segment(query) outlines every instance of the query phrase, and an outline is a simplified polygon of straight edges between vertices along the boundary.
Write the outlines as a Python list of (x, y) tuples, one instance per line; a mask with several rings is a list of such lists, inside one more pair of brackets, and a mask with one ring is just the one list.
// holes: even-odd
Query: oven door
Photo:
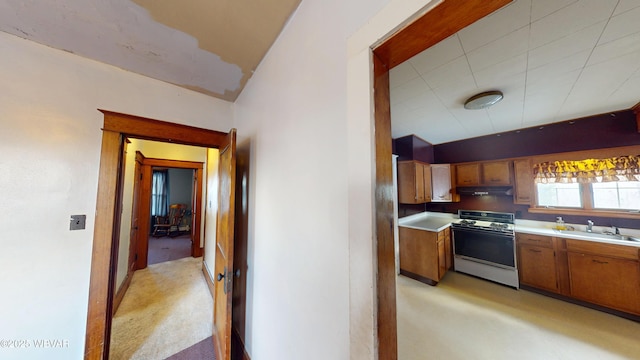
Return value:
[(454, 246), (454, 253), (456, 257), (463, 257), (473, 261), (479, 261), (484, 263), (488, 263), (504, 267), (515, 268), (514, 235), (474, 229), (467, 229), (453, 228)]

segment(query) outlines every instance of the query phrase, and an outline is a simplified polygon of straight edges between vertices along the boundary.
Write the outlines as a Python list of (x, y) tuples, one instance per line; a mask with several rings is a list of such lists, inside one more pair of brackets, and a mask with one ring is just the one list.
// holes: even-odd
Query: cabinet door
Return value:
[(531, 205), (533, 200), (534, 187), (533, 178), (534, 180), (531, 162), (528, 158), (527, 160), (515, 160), (514, 162), (515, 194), (514, 203), (517, 204)]
[(439, 281), (444, 275), (447, 270), (446, 265), (446, 250), (444, 238), (441, 238), (440, 235), (437, 243), (438, 251), (438, 278), (435, 280)]
[(450, 165), (448, 164), (430, 164), (431, 172), (431, 187), (432, 185), (431, 194), (431, 202), (452, 202), (451, 172)]
[(482, 168), (483, 184), (488, 185), (511, 185), (511, 169), (509, 161), (500, 161), (498, 162), (488, 162), (482, 163)]
[(452, 258), (452, 252), (453, 252), (451, 240), (451, 232), (450, 228), (446, 228), (446, 229), (442, 231), (444, 237), (445, 259), (445, 266), (446, 270), (447, 270), (451, 269), (453, 265)]
[(518, 248), (519, 258), (518, 260), (519, 274), (521, 284), (530, 286), (554, 292), (558, 292), (557, 270), (556, 268), (555, 253), (552, 248), (519, 244)]
[(434, 281), (439, 281), (439, 270), (438, 265), (439, 257), (439, 253), (437, 245), (437, 233), (424, 230), (413, 229), (399, 226), (399, 246), (400, 266), (401, 272), (406, 271)]
[(472, 186), (479, 185), (480, 181), (480, 163), (473, 163), (471, 164), (456, 165), (456, 186)]
[(398, 199), (399, 203), (410, 204), (424, 203), (424, 177), (423, 168), (420, 163), (413, 161), (402, 161), (398, 163)]
[(568, 257), (571, 292), (572, 296), (579, 299), (612, 308), (640, 315), (640, 268), (637, 260), (620, 259), (604, 256), (593, 255), (581, 253), (569, 252)]
[(431, 200), (432, 187), (431, 180), (432, 177), (431, 172), (431, 166), (428, 164), (421, 164), (423, 176), (422, 181), (422, 202), (430, 202)]

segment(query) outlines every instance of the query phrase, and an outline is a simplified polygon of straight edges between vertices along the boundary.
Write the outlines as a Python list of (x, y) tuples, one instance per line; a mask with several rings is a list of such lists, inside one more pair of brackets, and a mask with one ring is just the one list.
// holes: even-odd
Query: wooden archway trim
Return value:
[(378, 359), (397, 360), (396, 285), (394, 240), (393, 236), (392, 157), (390, 102), (389, 93), (389, 70), (485, 16), (511, 2), (511, 0), (445, 0), (418, 19), (386, 40), (373, 50), (374, 108), (376, 160), (375, 195), (374, 204), (376, 213), (375, 222), (377, 261), (377, 323)]
[(117, 245), (113, 240), (115, 232), (120, 230), (115, 228), (116, 213), (121, 176), (120, 166), (122, 153), (121, 149), (125, 136), (157, 141), (214, 148), (219, 148), (226, 143), (226, 133), (125, 114), (101, 110), (104, 116), (97, 197), (90, 279), (85, 344), (85, 359), (95, 360), (108, 358), (109, 339), (111, 326), (111, 316), (113, 304), (114, 284), (111, 280), (115, 275), (116, 265), (113, 261), (113, 257), (117, 250)]

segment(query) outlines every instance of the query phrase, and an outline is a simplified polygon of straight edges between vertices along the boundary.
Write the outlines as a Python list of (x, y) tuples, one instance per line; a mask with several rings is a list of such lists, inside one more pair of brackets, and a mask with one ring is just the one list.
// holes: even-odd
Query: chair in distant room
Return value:
[(169, 208), (169, 212), (168, 216), (156, 216), (155, 219), (154, 229), (152, 235), (152, 236), (156, 237), (163, 236), (172, 236), (179, 235), (180, 230), (179, 227), (185, 214), (187, 206), (184, 204), (172, 204)]

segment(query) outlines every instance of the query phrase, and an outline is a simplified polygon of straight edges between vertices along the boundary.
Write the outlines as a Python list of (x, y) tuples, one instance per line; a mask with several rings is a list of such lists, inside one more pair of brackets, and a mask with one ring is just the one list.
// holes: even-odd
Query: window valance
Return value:
[(625, 181), (640, 181), (640, 155), (631, 155), (602, 159), (588, 159), (576, 161), (563, 161), (545, 162), (534, 165), (535, 183), (589, 183), (602, 182)]

